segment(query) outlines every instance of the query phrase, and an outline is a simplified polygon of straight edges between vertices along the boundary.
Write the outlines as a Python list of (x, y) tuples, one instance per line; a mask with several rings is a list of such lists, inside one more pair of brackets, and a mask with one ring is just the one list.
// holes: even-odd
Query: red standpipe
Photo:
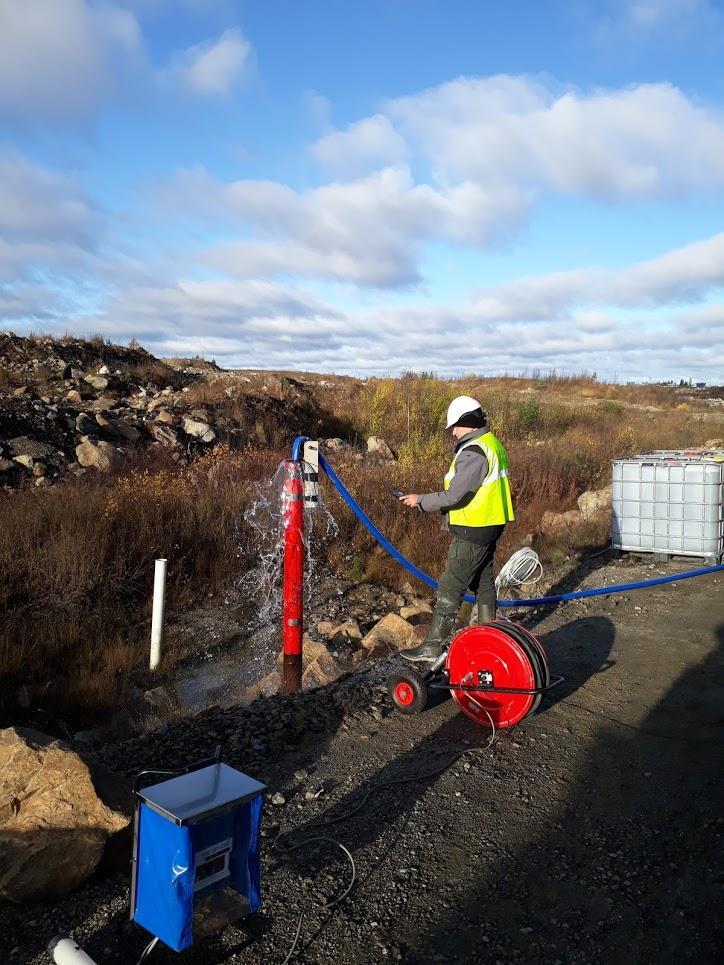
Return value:
[(288, 459), (285, 463), (285, 476), (283, 490), (283, 522), (284, 544), (283, 599), (283, 660), (282, 693), (298, 692), (301, 688), (302, 666), (304, 550), (304, 489), (302, 463)]

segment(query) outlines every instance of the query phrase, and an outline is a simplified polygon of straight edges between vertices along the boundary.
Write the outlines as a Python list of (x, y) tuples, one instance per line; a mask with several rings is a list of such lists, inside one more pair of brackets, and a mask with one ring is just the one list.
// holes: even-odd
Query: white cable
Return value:
[(537, 553), (530, 547), (526, 546), (515, 552), (504, 565), (501, 569), (495, 581), (496, 590), (510, 586), (518, 586), (524, 583), (537, 583), (543, 575), (543, 568)]

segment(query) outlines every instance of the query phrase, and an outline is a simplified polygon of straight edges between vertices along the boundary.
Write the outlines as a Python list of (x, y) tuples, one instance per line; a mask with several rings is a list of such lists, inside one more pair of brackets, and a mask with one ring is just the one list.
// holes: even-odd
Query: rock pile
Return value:
[[(160, 361), (141, 348), (124, 348), (96, 340), (24, 338), (0, 331), (0, 488), (48, 485), (61, 477), (89, 472), (108, 473), (122, 466), (127, 454), (154, 447), (169, 451), (175, 463), (183, 464), (197, 452), (223, 442), (233, 448), (281, 444), (301, 432), (323, 436), (327, 417), (313, 393), (314, 386), (300, 379), (252, 372), (253, 378), (231, 372), (202, 405), (194, 405), (192, 388), (198, 383), (218, 380), (223, 375), (215, 364), (197, 360), (175, 360), (177, 368)], [(390, 461), (395, 455), (384, 440), (371, 436), (364, 453), (339, 438), (327, 440), (327, 451), (373, 462)]]

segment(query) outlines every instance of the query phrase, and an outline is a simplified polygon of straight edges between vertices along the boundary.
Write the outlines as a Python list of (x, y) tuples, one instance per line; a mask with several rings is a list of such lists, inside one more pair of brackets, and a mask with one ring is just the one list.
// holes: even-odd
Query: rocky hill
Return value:
[(339, 428), (325, 412), (313, 390), (298, 379), (262, 373), (229, 375), (229, 384), (218, 380), (225, 375), (215, 364), (201, 359), (159, 360), (140, 347), (122, 347), (97, 339), (92, 340), (21, 337), (9, 332), (0, 332), (0, 487), (47, 486), (66, 475), (81, 475), (90, 470), (111, 471), (132, 457), (158, 450), (177, 463), (188, 460), (197, 450), (224, 443), (235, 449), (252, 444), (274, 445), (311, 426), (331, 436)]

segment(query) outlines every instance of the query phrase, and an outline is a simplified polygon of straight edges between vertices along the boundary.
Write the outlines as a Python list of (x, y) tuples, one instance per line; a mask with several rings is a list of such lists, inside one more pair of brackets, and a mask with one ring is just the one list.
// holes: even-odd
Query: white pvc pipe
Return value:
[(54, 961), (60, 965), (96, 965), (95, 961), (86, 954), (74, 940), (58, 934), (48, 945), (48, 951)]
[(155, 564), (151, 637), (150, 660), (150, 670), (156, 670), (160, 664), (165, 605), (165, 595), (167, 564), (167, 559), (156, 559)]

